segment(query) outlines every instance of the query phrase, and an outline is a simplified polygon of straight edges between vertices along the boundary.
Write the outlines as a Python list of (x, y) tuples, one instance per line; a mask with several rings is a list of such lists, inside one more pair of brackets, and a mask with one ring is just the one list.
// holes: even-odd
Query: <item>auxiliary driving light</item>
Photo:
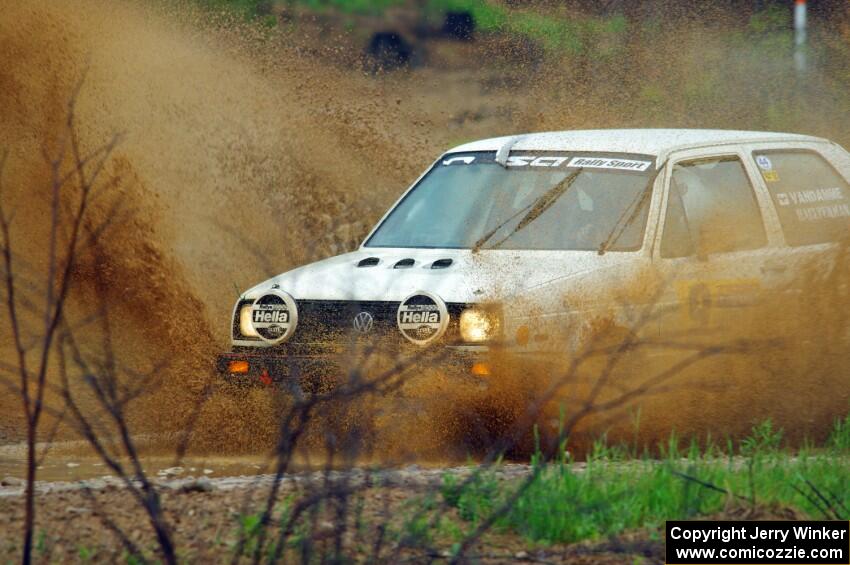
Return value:
[(240, 313), (240, 318), (239, 326), (241, 335), (247, 337), (259, 337), (259, 335), (251, 323), (252, 307), (251, 305), (246, 305), (241, 308)]
[(499, 321), (498, 316), (494, 313), (479, 309), (471, 308), (462, 312), (459, 321), (459, 326), (461, 337), (465, 342), (483, 342), (491, 339), (497, 335), (499, 330)]
[(228, 372), (231, 374), (247, 374), (249, 371), (249, 365), (248, 361), (242, 360), (234, 360), (228, 362)]

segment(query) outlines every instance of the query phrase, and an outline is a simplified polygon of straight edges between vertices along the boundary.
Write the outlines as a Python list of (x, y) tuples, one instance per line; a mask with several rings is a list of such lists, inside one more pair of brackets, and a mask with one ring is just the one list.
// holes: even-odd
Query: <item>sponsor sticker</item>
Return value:
[(476, 157), (472, 155), (465, 156), (461, 156), (453, 157), (446, 159), (442, 160), (442, 165), (446, 166), (456, 164), (462, 164), (467, 165), (471, 164), (475, 161)]
[(445, 303), (439, 297), (423, 291), (419, 291), (409, 296), (400, 304), (397, 314), (397, 322), (399, 329), (406, 339), (419, 345), (426, 345), (442, 336), (448, 326), (449, 316)]
[(294, 331), (297, 320), (297, 313), (294, 301), (288, 294), (278, 290), (272, 290), (258, 298), (252, 306), (251, 317), (251, 324), (262, 340), (271, 343), (279, 343), (290, 337)]
[(762, 176), (766, 182), (777, 182), (780, 180), (777, 172), (772, 170), (762, 170)]
[(708, 326), (718, 322), (716, 312), (718, 308), (745, 306), (756, 301), (761, 290), (760, 280), (747, 278), (735, 278), (737, 279), (695, 280), (680, 280), (675, 282), (680, 308), (681, 320), (687, 324), (695, 324), (701, 326)]
[[(528, 154), (512, 154), (507, 156), (504, 165), (509, 168), (521, 169), (582, 167), (587, 168), (623, 170), (641, 172), (648, 170), (652, 165), (652, 161), (618, 158), (606, 156), (600, 157), (573, 157), (569, 155), (545, 154), (540, 155)], [(450, 155), (440, 161), (441, 166), (461, 166), (492, 162), (491, 158), (472, 155)]]
[(841, 201), (845, 199), (842, 189), (838, 187), (828, 188), (778, 193), (776, 195), (778, 203), (782, 206), (787, 206), (791, 205), (795, 206), (816, 204)]
[(808, 222), (850, 217), (850, 207), (846, 204), (838, 204), (836, 205), (817, 206), (806, 208), (796, 209), (795, 212), (799, 221), (804, 222)]
[(758, 155), (756, 158), (756, 162), (759, 168), (764, 171), (769, 171), (773, 170), (773, 166), (772, 162), (768, 156), (762, 155)]
[(569, 162), (568, 167), (572, 167), (608, 169), (639, 171), (646, 171), (651, 165), (651, 161), (643, 161), (612, 158), (582, 157), (575, 157)]
[(509, 167), (524, 167), (528, 166), (533, 167), (559, 167), (569, 158), (565, 156), (545, 156), (523, 155), (512, 155), (508, 157), (506, 164)]

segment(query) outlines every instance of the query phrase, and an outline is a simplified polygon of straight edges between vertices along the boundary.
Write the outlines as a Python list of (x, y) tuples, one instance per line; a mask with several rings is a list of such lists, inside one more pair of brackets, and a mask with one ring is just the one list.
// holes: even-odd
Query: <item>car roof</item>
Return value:
[(744, 143), (786, 141), (828, 142), (824, 139), (805, 135), (785, 133), (706, 129), (600, 129), (596, 130), (579, 130), (532, 133), (486, 139), (463, 144), (452, 149), (449, 153), (472, 151), (496, 151), (507, 143), (511, 143), (511, 150), (610, 152), (654, 155), (661, 157), (675, 150), (703, 146)]

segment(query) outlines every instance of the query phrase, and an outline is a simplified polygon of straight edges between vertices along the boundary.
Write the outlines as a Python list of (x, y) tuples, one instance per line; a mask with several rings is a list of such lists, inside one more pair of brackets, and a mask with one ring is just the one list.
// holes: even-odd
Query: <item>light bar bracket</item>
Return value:
[(507, 167), (507, 161), (511, 150), (515, 144), (521, 140), (525, 136), (512, 136), (506, 140), (504, 144), (498, 149), (496, 156), (495, 161), (504, 167)]

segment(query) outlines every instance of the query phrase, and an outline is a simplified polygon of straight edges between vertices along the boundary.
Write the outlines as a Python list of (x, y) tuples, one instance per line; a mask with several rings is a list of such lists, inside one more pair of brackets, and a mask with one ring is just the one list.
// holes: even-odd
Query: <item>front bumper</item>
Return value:
[[(223, 353), (217, 356), (216, 371), (227, 381), (239, 385), (262, 386), (279, 385), (286, 389), (298, 388), (303, 391), (317, 392), (346, 381), (352, 366), (364, 367), (367, 359), (353, 360), (351, 355), (339, 354), (285, 354), (252, 348)], [(424, 366), (435, 368), (456, 377), (479, 379), (490, 376), (489, 352), (487, 346), (456, 346), (441, 348), (428, 354), (405, 358), (396, 356), (389, 363), (389, 367), (398, 367), (401, 372)]]

